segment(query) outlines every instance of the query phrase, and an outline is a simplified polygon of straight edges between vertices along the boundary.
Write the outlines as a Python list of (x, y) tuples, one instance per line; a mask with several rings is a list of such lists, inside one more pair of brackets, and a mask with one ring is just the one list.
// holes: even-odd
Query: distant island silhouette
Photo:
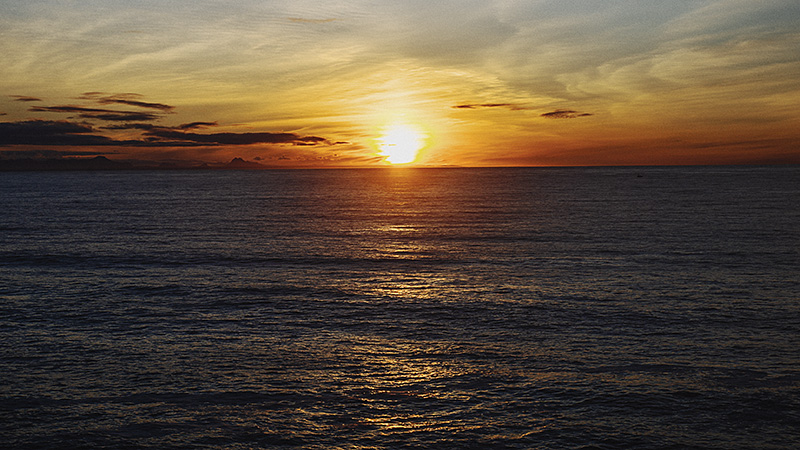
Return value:
[(0, 171), (109, 171), (132, 170), (258, 170), (270, 168), (255, 161), (247, 161), (239, 157), (234, 158), (230, 162), (222, 164), (175, 161), (167, 162), (147, 161), (133, 162), (112, 160), (104, 156), (98, 156), (91, 158), (36, 158), (14, 159), (0, 159)]

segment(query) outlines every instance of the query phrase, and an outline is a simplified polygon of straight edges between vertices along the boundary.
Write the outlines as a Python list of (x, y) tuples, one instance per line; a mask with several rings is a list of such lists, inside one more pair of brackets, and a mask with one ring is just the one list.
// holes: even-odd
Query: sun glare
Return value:
[(413, 162), (417, 157), (419, 151), (425, 146), (425, 135), (415, 127), (405, 124), (395, 124), (384, 129), (381, 137), (376, 140), (381, 156), (384, 156), (386, 161), (392, 164), (405, 164)]

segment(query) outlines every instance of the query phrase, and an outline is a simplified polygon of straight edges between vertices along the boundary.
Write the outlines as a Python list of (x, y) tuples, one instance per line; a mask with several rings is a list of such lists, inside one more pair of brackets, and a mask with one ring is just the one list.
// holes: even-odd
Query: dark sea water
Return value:
[(800, 167), (656, 167), (650, 168), (481, 169), (0, 173), (0, 448), (209, 449), (290, 448), (317, 449), (800, 449)]

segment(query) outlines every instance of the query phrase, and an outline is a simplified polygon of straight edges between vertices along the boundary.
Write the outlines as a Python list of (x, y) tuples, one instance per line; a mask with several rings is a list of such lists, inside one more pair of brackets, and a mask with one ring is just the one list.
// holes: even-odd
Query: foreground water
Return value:
[(227, 172), (0, 173), (0, 443), (9, 448), (313, 448), (382, 449), (407, 448), (786, 449), (800, 447), (800, 167), (685, 167), (667, 168), (371, 170)]

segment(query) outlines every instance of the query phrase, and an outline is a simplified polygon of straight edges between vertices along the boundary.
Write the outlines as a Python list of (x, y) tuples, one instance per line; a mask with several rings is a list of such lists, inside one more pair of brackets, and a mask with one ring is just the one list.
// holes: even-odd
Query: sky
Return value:
[(0, 0), (0, 158), (105, 156), (114, 160), (224, 162), (236, 157), (274, 167), (358, 167), (408, 163), (427, 166), (553, 166), (687, 164), (800, 164), (800, 3), (795, 0), (397, 0), (279, 0), (25, 0)]

